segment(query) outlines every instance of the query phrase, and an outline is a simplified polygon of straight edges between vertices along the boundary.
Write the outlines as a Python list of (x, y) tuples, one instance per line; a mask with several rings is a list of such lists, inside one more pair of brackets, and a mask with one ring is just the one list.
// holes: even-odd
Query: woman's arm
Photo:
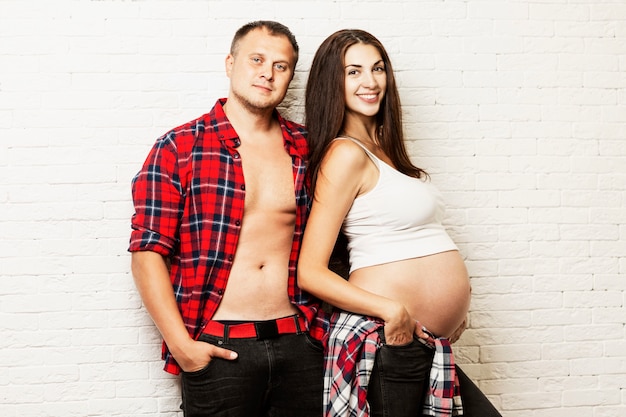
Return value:
[(332, 143), (321, 165), (316, 184), (314, 200), (305, 231), (298, 263), (298, 283), (300, 287), (332, 305), (347, 311), (380, 318), (385, 321), (385, 335), (387, 343), (393, 345), (402, 345), (410, 342), (416, 329), (416, 324), (402, 304), (394, 300), (372, 293), (352, 284), (330, 270), (328, 264), (335, 242), (343, 221), (354, 200), (359, 194), (369, 191), (378, 179), (378, 170), (362, 149), (352, 142), (340, 140)]

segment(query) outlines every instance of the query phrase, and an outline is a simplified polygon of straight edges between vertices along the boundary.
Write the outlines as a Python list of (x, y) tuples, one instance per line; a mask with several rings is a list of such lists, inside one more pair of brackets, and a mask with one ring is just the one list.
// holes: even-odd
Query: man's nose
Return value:
[(269, 81), (272, 81), (273, 79), (274, 68), (272, 64), (268, 62), (268, 64), (263, 65), (260, 76), (264, 78)]

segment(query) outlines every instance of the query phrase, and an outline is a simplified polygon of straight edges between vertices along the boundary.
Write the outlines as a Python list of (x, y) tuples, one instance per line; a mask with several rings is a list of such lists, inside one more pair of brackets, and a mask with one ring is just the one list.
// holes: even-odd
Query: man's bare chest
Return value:
[(281, 212), (295, 212), (295, 205), (294, 178), (291, 158), (282, 147), (276, 147), (262, 150), (252, 148), (241, 150), (242, 163), (246, 188), (245, 211), (257, 209)]

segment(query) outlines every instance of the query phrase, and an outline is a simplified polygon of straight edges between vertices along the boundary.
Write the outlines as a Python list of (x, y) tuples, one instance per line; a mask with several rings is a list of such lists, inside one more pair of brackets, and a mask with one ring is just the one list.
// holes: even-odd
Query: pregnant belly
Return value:
[(449, 276), (440, 278), (439, 285), (434, 285), (424, 284), (418, 294), (412, 298), (406, 298), (405, 305), (410, 314), (431, 332), (437, 336), (448, 337), (456, 330), (466, 317), (469, 308), (470, 300), (470, 289), (468, 280), (460, 277), (453, 277)]
[(470, 305), (470, 285), (467, 271), (462, 259), (457, 251), (448, 251), (443, 253), (364, 268), (353, 272), (350, 278), (350, 282), (370, 291), (403, 303), (410, 315), (437, 336), (446, 337), (451, 335), (465, 319)]

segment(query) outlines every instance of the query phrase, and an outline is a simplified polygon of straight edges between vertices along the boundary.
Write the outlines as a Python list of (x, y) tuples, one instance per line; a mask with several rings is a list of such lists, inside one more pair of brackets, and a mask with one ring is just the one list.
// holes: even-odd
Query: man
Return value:
[(278, 416), (301, 417), (321, 415), (323, 361), (321, 347), (306, 331), (321, 335), (321, 327), (316, 321), (317, 303), (307, 294), (300, 291), (295, 282), (295, 268), (309, 200), (304, 187), (304, 173), (307, 151), (304, 127), (281, 118), (276, 109), (286, 93), (298, 59), (298, 44), (288, 28), (276, 22), (258, 21), (242, 26), (235, 35), (225, 64), (230, 83), (228, 98), (218, 100), (210, 113), (172, 130), (157, 140), (141, 170), (132, 182), (135, 208), (130, 245), (133, 275), (144, 304), (164, 339), (163, 352), (166, 371), (177, 374), (182, 370), (182, 407), (186, 416)]

